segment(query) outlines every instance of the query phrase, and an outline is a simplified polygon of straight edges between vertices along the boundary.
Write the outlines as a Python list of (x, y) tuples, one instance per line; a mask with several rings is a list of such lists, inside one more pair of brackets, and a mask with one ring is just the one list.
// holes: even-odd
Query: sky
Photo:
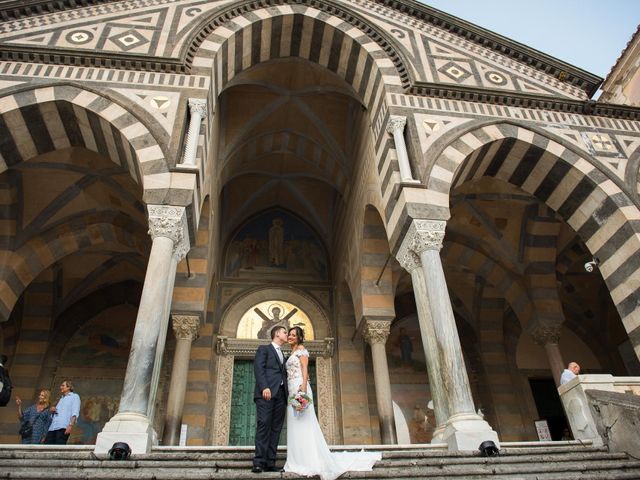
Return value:
[(545, 53), (600, 77), (605, 78), (627, 44), (640, 22), (640, 0), (435, 0), (420, 0), (425, 4), (450, 14)]

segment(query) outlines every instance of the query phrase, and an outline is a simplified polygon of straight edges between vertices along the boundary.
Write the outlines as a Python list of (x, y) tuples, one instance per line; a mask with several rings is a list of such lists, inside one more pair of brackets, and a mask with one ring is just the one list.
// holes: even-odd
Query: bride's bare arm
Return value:
[(309, 359), (307, 356), (301, 355), (299, 358), (301, 366), (302, 378), (302, 383), (299, 388), (299, 391), (306, 393), (307, 389), (308, 379), (308, 365)]

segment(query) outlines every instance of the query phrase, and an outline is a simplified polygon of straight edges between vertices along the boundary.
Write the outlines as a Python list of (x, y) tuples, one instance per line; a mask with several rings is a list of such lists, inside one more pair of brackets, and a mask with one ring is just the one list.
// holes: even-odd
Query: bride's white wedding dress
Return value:
[[(347, 471), (371, 471), (375, 462), (381, 459), (381, 452), (330, 452), (321, 430), (312, 404), (302, 412), (295, 412), (292, 406), (287, 406), (287, 459), (284, 468), (285, 472), (293, 472), (300, 475), (309, 476), (319, 475), (322, 480), (334, 480)], [(289, 394), (295, 394), (302, 382), (302, 374), (300, 360), (301, 356), (309, 357), (307, 349), (300, 349), (293, 352), (286, 362)], [(313, 398), (313, 394), (308, 384), (306, 394)]]

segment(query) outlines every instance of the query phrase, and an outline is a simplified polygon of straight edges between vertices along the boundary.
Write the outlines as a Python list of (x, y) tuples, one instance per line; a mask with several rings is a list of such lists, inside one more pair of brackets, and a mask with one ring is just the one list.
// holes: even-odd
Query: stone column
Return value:
[(206, 100), (200, 99), (190, 98), (188, 102), (190, 113), (190, 121), (186, 136), (184, 153), (182, 165), (191, 166), (195, 166), (198, 142), (202, 120), (207, 116), (207, 107)]
[(153, 240), (130, 351), (118, 413), (107, 423), (97, 439), (95, 454), (106, 454), (115, 441), (123, 441), (128, 443), (134, 453), (148, 453), (153, 444), (158, 442), (149, 414), (154, 405), (154, 393), (157, 388), (157, 372), (159, 367), (157, 363), (158, 347), (163, 347), (166, 336), (166, 320), (169, 315), (169, 308), (173, 287), (177, 262), (184, 258), (189, 248), (189, 238), (184, 207), (148, 205), (150, 232)]
[(448, 443), (450, 450), (476, 450), (482, 441), (491, 440), (498, 443), (497, 433), (475, 411), (471, 391), (443, 269), (439, 253), (444, 238), (446, 222), (431, 220), (413, 220), (398, 253), (398, 258), (405, 258), (410, 252), (418, 256), (425, 281), (425, 290), (417, 289), (414, 284), (414, 292), (416, 303), (424, 301), (429, 311), (432, 320), (433, 332), (426, 332), (435, 336), (435, 350), (430, 354), (437, 357), (438, 371), (434, 373), (441, 376), (443, 392), (448, 409), (448, 417), (442, 440)]
[(172, 315), (172, 325), (176, 340), (176, 346), (167, 403), (167, 410), (163, 435), (163, 445), (177, 445), (179, 440), (187, 383), (188, 372), (192, 341), (198, 337), (200, 328), (200, 317), (193, 315)]
[(397, 442), (389, 375), (385, 345), (390, 332), (391, 320), (372, 320), (365, 318), (364, 325), (363, 336), (371, 348), (372, 355), (377, 406), (380, 420), (382, 444), (396, 444)]
[(560, 386), (560, 378), (565, 367), (561, 352), (559, 348), (559, 343), (561, 324), (537, 322), (528, 330), (535, 343), (544, 348), (546, 352), (552, 376), (557, 386)]
[(387, 132), (393, 135), (394, 141), (399, 167), (401, 179), (402, 182), (417, 183), (417, 181), (413, 179), (407, 150), (405, 140), (403, 134), (407, 119), (403, 116), (392, 115), (386, 128)]
[(442, 441), (445, 427), (449, 416), (448, 406), (444, 390), (439, 357), (436, 353), (437, 345), (431, 312), (425, 295), (417, 292), (426, 292), (426, 284), (421, 262), (419, 256), (407, 248), (401, 246), (397, 256), (399, 262), (411, 275), (423, 348), (425, 353), (431, 398), (433, 402), (436, 425), (431, 443), (438, 443)]

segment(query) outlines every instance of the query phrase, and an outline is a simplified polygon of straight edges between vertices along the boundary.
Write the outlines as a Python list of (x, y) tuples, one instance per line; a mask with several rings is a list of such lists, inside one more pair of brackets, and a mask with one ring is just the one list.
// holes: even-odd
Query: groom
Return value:
[(271, 329), (272, 344), (261, 345), (256, 352), (254, 367), (256, 383), (254, 393), (254, 399), (257, 411), (257, 421), (255, 441), (255, 456), (253, 462), (252, 473), (258, 473), (265, 471), (283, 471), (275, 466), (278, 441), (284, 420), (288, 398), (286, 371), (284, 363), (284, 357), (280, 347), (287, 342), (287, 329), (282, 326), (276, 326)]

